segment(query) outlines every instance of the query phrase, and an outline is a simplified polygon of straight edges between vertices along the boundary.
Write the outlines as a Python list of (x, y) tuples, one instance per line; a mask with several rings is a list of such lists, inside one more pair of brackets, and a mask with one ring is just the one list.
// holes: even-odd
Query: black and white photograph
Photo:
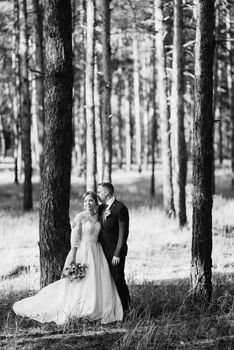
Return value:
[(0, 0), (0, 349), (7, 350), (234, 350), (234, 0)]

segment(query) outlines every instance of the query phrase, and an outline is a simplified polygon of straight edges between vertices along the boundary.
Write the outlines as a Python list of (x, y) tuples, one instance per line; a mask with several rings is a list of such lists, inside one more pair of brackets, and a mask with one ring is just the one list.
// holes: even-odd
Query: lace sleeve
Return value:
[(79, 214), (75, 217), (71, 234), (71, 238), (70, 242), (71, 244), (71, 248), (76, 247), (78, 249), (81, 238), (81, 218)]

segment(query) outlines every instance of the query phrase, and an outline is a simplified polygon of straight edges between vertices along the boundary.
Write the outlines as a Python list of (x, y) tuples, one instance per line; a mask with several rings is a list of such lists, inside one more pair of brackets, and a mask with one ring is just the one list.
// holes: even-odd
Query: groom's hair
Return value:
[(109, 194), (112, 195), (114, 194), (114, 187), (111, 183), (107, 182), (101, 182), (103, 183), (99, 183), (98, 186), (103, 186), (101, 187), (106, 188)]

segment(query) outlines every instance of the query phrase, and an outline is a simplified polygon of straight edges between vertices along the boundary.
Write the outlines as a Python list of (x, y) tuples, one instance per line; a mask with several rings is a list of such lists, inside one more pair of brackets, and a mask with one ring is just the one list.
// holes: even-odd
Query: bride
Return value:
[(53, 321), (59, 324), (64, 324), (71, 318), (79, 318), (84, 317), (93, 320), (101, 319), (101, 323), (107, 323), (122, 320), (123, 316), (123, 311), (121, 302), (115, 285), (110, 273), (108, 264), (98, 239), (100, 228), (97, 211), (98, 199), (96, 194), (90, 191), (85, 193), (84, 198), (84, 211), (76, 215), (74, 222), (74, 226), (71, 233), (71, 249), (66, 259), (64, 268), (74, 263), (87, 264), (87, 269), (85, 277), (79, 280), (72, 281), (67, 278), (63, 278), (45, 287), (34, 296), (15, 302), (13, 309), (16, 314), (34, 319), (42, 323)]

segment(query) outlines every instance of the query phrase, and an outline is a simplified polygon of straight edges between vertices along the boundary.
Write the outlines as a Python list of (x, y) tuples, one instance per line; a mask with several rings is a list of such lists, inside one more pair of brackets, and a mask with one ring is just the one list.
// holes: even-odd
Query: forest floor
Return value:
[[(72, 321), (62, 328), (52, 324), (42, 325), (34, 321), (16, 316), (12, 310), (12, 304), (20, 298), (34, 294), (39, 287), (38, 215), (39, 201), (39, 188), (38, 175), (33, 177), (34, 199), (34, 210), (29, 213), (22, 212), (23, 185), (13, 185), (13, 173), (9, 166), (0, 164), (0, 296), (0, 349), (150, 349), (234, 349), (234, 285), (233, 281), (234, 231), (234, 191), (230, 189), (231, 178), (228, 164), (216, 169), (216, 192), (214, 196), (213, 215), (213, 293), (212, 302), (208, 306), (203, 303), (194, 303), (191, 297), (189, 280), (191, 245), (191, 184), (187, 186), (187, 199), (188, 225), (182, 230), (178, 230), (176, 219), (168, 219), (164, 214), (162, 208), (162, 192), (160, 163), (157, 165), (156, 178), (156, 198), (152, 199), (149, 194), (150, 182), (150, 171), (126, 173), (123, 169), (114, 171), (113, 176), (117, 197), (129, 206), (130, 218), (129, 251), (126, 264), (126, 276), (132, 298), (131, 310), (127, 318), (121, 323), (102, 325), (98, 322), (91, 323), (86, 320)], [(84, 190), (84, 181), (72, 175), (70, 219), (83, 208), (81, 197)]]

